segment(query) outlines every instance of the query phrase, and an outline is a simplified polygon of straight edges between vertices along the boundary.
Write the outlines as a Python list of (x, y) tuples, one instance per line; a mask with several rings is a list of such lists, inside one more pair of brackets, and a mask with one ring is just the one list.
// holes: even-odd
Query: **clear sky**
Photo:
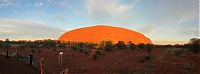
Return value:
[(57, 39), (60, 35), (67, 31), (78, 28), (83, 27), (97, 25), (99, 24), (104, 25), (108, 25), (126, 28), (139, 32), (143, 34), (147, 37), (151, 39), (155, 44), (165, 44), (186, 43), (189, 39), (194, 37), (199, 38), (199, 0), (0, 0), (0, 40), (3, 40), (7, 38), (11, 40), (26, 40), (45, 39), (49, 38), (53, 39)]

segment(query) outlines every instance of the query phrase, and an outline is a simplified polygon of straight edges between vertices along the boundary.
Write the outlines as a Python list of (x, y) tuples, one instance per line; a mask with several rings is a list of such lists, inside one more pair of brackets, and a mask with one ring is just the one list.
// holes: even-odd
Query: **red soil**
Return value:
[[(33, 57), (35, 62), (40, 63), (40, 59), (41, 57), (45, 57), (44, 65), (45, 69), (48, 73), (49, 74), (58, 74), (63, 70), (67, 68), (68, 69), (70, 74), (78, 74), (82, 73), (87, 74), (103, 74), (107, 73), (108, 74), (114, 73), (116, 74), (125, 73), (134, 74), (132, 73), (141, 74), (149, 74), (149, 72), (153, 73), (154, 74), (189, 74), (199, 74), (200, 72), (200, 68), (199, 64), (200, 58), (200, 54), (197, 54), (185, 52), (182, 56), (176, 56), (176, 54), (171, 50), (159, 48), (154, 48), (152, 52), (152, 57), (153, 55), (152, 61), (148, 62), (149, 61), (144, 61), (144, 57), (147, 55), (147, 51), (145, 49), (137, 51), (138, 50), (114, 50), (110, 52), (103, 52), (103, 55), (101, 55), (95, 60), (93, 60), (91, 53), (90, 51), (89, 54), (85, 54), (81, 52), (72, 50), (69, 48), (63, 49), (64, 52), (63, 57), (63, 66), (61, 67), (58, 66), (58, 56), (59, 51), (53, 51), (50, 49), (45, 48), (41, 47), (41, 53), (37, 52), (37, 51), (33, 53)], [(12, 60), (12, 63), (11, 63), (9, 59), (8, 60), (0, 58), (0, 73), (3, 72), (3, 73), (7, 72), (12, 71), (17, 73), (23, 70), (25, 70), (19, 74), (22, 74), (28, 72), (30, 72), (30, 66), (23, 63), (17, 64), (16, 61)], [(28, 53), (20, 52), (21, 55), (24, 54), (26, 55)], [(12, 65), (13, 61), (16, 65)], [(35, 73), (35, 69), (33, 68), (33, 69)], [(29, 48), (25, 49), (26, 50)]]
[(136, 44), (141, 43), (146, 43), (144, 44), (151, 43), (152, 43), (150, 39), (146, 37), (142, 34), (135, 31), (130, 30), (123, 28), (109, 26), (105, 26), (97, 25), (99, 26), (95, 26), (89, 27), (81, 28), (69, 31), (65, 33), (61, 36), (60, 37), (58, 40), (60, 40), (62, 42), (70, 41), (75, 42), (92, 42), (97, 43), (104, 40), (110, 40), (114, 42), (115, 44), (118, 41), (124, 41), (126, 43), (130, 41), (131, 41)]
[(200, 62), (200, 54), (197, 54), (189, 53), (184, 56), (180, 57), (175, 56), (173, 52), (157, 48), (153, 50), (152, 54), (154, 59), (150, 62), (147, 61), (141, 62), (141, 60), (144, 60), (144, 56), (148, 55), (146, 50), (135, 51), (125, 50), (117, 50), (109, 52), (104, 52), (104, 54), (100, 56), (95, 60), (93, 60), (91, 54), (87, 55), (78, 51), (68, 50), (64, 50), (63, 59), (63, 66), (61, 67), (58, 66), (58, 51), (54, 51), (47, 49), (43, 49), (40, 56), (38, 56), (38, 53), (35, 53), (35, 59), (38, 60), (43, 56), (45, 57), (45, 67), (49, 69), (47, 70), (52, 72), (50, 73), (58, 73), (67, 68), (68, 68), (70, 74), (73, 73), (84, 73), (88, 74), (103, 73), (113, 73), (117, 74), (126, 72), (130, 73), (149, 74), (147, 73), (151, 72), (154, 74), (166, 74), (164, 73), (171, 74), (179, 74), (188, 73), (188, 68), (192, 68), (190, 72), (190, 73), (193, 72), (197, 74), (200, 73), (199, 60)]
[(0, 74), (39, 74), (40, 73), (38, 69), (37, 69), (32, 66), (31, 66), (28, 64), (21, 62), (15, 60), (17, 59), (10, 58), (6, 59), (5, 56), (1, 56), (0, 54)]

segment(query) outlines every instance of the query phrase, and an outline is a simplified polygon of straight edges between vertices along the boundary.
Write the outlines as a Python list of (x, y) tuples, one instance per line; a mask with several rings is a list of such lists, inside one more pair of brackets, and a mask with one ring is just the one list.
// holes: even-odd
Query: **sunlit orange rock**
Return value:
[(59, 37), (59, 41), (64, 42), (70, 41), (73, 42), (88, 42), (99, 43), (101, 41), (106, 40), (110, 40), (114, 42), (115, 43), (119, 41), (124, 41), (126, 43), (130, 41), (133, 43), (137, 44), (141, 43), (145, 43), (145, 44), (149, 43), (152, 44), (151, 40), (143, 35), (144, 34), (138, 33), (138, 32), (123, 28), (118, 27), (106, 26), (101, 25), (97, 25), (97, 26), (86, 27), (72, 30), (65, 33), (61, 36)]

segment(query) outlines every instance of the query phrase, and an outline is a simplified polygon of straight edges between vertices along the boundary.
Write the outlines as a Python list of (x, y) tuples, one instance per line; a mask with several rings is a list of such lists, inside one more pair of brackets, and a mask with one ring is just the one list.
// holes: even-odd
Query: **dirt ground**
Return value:
[(5, 56), (1, 56), (0, 54), (0, 74), (39, 74), (40, 72), (40, 71), (32, 66), (29, 65), (29, 64), (17, 61), (15, 60), (17, 59), (11, 58), (6, 59)]
[(58, 56), (59, 51), (53, 51), (50, 49), (42, 49), (40, 55), (37, 53), (34, 54), (35, 59), (39, 61), (40, 57), (45, 57), (45, 67), (49, 68), (48, 69), (47, 71), (51, 71), (51, 73), (58, 73), (65, 69), (69, 69), (69, 73), (76, 74), (82, 73), (91, 74), (99, 73), (104, 74), (131, 74), (135, 73), (138, 74), (147, 74), (151, 73), (156, 74), (186, 74), (199, 74), (200, 72), (200, 65), (199, 67), (200, 61), (200, 54), (189, 53), (185, 53), (180, 56), (176, 56), (176, 55), (173, 51), (169, 51), (165, 49), (155, 48), (152, 52), (152, 60), (150, 61), (145, 60), (145, 56), (147, 55), (147, 51), (145, 50), (138, 50), (140, 51), (135, 50), (131, 51), (132, 50), (116, 50), (109, 52), (102, 52), (104, 53), (95, 60), (94, 61), (90, 53), (86, 54), (83, 53), (83, 52), (66, 49), (64, 50), (63, 59), (63, 64), (60, 68), (58, 65)]
[[(91, 52), (88, 52), (88, 54), (86, 54), (82, 52), (73, 50), (69, 48), (62, 49), (63, 53), (63, 62), (62, 66), (58, 66), (58, 64), (59, 50), (55, 50), (44, 48), (38, 48), (41, 49), (40, 54), (37, 50), (33, 53), (33, 57), (34, 61), (38, 63), (38, 65), (39, 65), (41, 57), (44, 57), (44, 67), (47, 74), (58, 74), (63, 71), (63, 70), (68, 69), (69, 74), (200, 74), (200, 54), (195, 54), (190, 52), (186, 52), (178, 56), (176, 54), (173, 50), (166, 49), (160, 48), (154, 48), (152, 52), (151, 51), (152, 57), (151, 61), (149, 61), (145, 60), (145, 56), (147, 56), (147, 52), (145, 49), (137, 50), (139, 49), (131, 50), (115, 50), (108, 52), (102, 52), (102, 54), (98, 56), (98, 57), (95, 61), (93, 58)], [(29, 74), (31, 73), (36, 74), (40, 72), (35, 68), (31, 67), (30, 65), (15, 61), (15, 59), (5, 59), (5, 57), (1, 56), (0, 59), (0, 74), (3, 73), (7, 73), (7, 72), (15, 74)], [(26, 55), (29, 53), (22, 51), (24, 52), (18, 52), (22, 55)], [(24, 49), (28, 51), (29, 48)]]

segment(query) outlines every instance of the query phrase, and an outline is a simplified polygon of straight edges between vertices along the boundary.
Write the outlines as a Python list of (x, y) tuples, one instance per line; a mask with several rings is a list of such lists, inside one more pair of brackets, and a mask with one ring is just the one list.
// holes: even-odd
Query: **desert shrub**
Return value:
[(84, 53), (85, 54), (87, 55), (88, 54), (88, 50), (85, 50)]
[(106, 41), (105, 44), (104, 49), (107, 51), (111, 51), (114, 47), (112, 41)]
[(78, 50), (78, 47), (75, 45), (71, 45), (71, 49), (76, 50)]
[(146, 46), (145, 45), (144, 43), (140, 43), (139, 45), (138, 43), (138, 47), (141, 49), (142, 49)]
[(183, 48), (187, 49), (191, 46), (189, 44), (185, 44), (184, 43)]
[(125, 41), (117, 41), (119, 42), (114, 45), (118, 47), (117, 48), (121, 49), (125, 49), (126, 47), (125, 43), (123, 42)]
[(88, 50), (89, 49), (83, 48), (79, 48), (77, 49), (81, 52), (84, 52)]
[(151, 56), (144, 56), (144, 58), (143, 56), (141, 60), (140, 58), (140, 62), (143, 63), (147, 61), (148, 61), (152, 60)]
[(95, 60), (101, 55), (103, 55), (103, 51), (98, 49), (94, 50), (94, 51), (92, 55), (93, 59), (94, 60)]
[(175, 50), (174, 52), (176, 56), (181, 56), (182, 55), (184, 51), (182, 50)]
[(191, 38), (190, 43), (189, 50), (194, 53), (198, 53), (200, 50), (200, 39), (192, 40)]
[(64, 43), (63, 43), (56, 44), (56, 47), (59, 48), (65, 48), (66, 46), (66, 44)]
[(43, 40), (42, 43), (44, 46), (45, 47), (49, 49), (49, 48), (56, 47), (56, 41), (55, 40), (47, 39), (48, 40)]
[(91, 49), (95, 49), (97, 45), (97, 44), (92, 43), (88, 43), (87, 46), (88, 47)]
[(114, 47), (113, 43), (111, 42), (113, 41), (101, 41), (99, 44), (97, 49), (103, 49), (101, 50), (111, 51)]
[(150, 55), (150, 54), (154, 47), (152, 44), (146, 44), (145, 46), (149, 55)]
[(86, 44), (83, 42), (78, 42), (77, 45), (78, 47), (83, 48)]
[(9, 58), (8, 54), (8, 50), (11, 46), (10, 40), (8, 39), (6, 39), (5, 42), (2, 43), (2, 47), (5, 51), (6, 49), (6, 58)]
[(128, 47), (131, 49), (136, 49), (136, 45), (130, 41), (128, 43)]
[(103, 51), (101, 50), (96, 50), (95, 53), (99, 55), (103, 55)]
[(98, 54), (93, 54), (92, 56), (94, 61), (95, 60), (98, 58)]

